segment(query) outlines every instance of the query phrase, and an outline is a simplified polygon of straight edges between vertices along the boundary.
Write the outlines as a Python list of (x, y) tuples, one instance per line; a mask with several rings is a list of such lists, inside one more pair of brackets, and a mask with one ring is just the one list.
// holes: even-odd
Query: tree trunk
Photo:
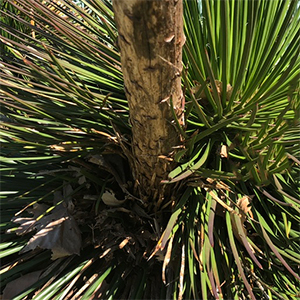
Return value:
[(115, 19), (119, 33), (118, 42), (121, 54), (121, 61), (126, 95), (128, 99), (132, 129), (132, 151), (135, 159), (132, 168), (141, 198), (156, 200), (164, 194), (160, 181), (165, 178), (172, 167), (172, 163), (161, 157), (165, 156), (171, 157), (175, 146), (180, 145), (180, 136), (174, 125), (174, 119), (172, 114), (170, 98), (172, 99), (173, 107), (179, 121), (183, 126), (183, 96), (181, 88), (182, 48), (184, 43), (183, 24), (182, 0), (157, 0), (153, 1), (137, 0), (114, 0), (113, 4), (115, 15)]

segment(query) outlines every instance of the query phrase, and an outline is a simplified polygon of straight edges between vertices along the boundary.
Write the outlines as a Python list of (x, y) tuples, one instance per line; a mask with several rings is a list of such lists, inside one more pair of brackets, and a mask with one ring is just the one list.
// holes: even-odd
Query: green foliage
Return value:
[[(186, 39), (183, 56), (184, 70), (182, 76), (186, 102), (185, 109), (186, 127), (177, 129), (183, 137), (183, 147), (173, 156), (178, 164), (164, 184), (173, 184), (177, 199), (164, 199), (158, 210), (136, 198), (129, 168), (131, 132), (127, 102), (125, 97), (111, 2), (103, 0), (76, 1), (6, 0), (1, 7), (0, 113), (1, 169), (1, 282), (2, 286), (20, 285), (19, 293), (13, 299), (116, 299), (159, 299), (163, 298), (196, 299), (289, 299), (300, 297), (299, 284), (300, 245), (299, 241), (300, 201), (299, 171), (300, 161), (299, 132), (300, 8), (296, 1), (184, 1), (184, 24)], [(36, 231), (56, 228), (48, 219), (56, 215), (62, 204), (75, 219), (82, 233), (82, 247), (80, 256), (75, 254), (50, 260), (59, 253), (50, 246), (22, 252), (37, 236)], [(25, 281), (38, 269), (41, 274), (27, 286)], [(112, 190), (110, 206), (103, 195)]]

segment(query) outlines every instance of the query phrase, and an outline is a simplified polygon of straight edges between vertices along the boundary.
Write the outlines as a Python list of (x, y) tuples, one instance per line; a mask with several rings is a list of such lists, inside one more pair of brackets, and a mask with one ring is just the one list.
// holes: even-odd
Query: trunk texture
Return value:
[(182, 0), (158, 0), (154, 1), (136, 0), (114, 0), (113, 4), (115, 15), (115, 19), (119, 33), (118, 42), (121, 54), (121, 61), (124, 80), (125, 90), (129, 105), (133, 137), (132, 142), (132, 150), (135, 160), (132, 167), (140, 195), (145, 200), (150, 197), (155, 201), (164, 194), (160, 181), (166, 178), (172, 164), (162, 156), (171, 157), (175, 146), (180, 145), (180, 137), (174, 125), (174, 120), (171, 109), (170, 98), (172, 99), (173, 107), (179, 121), (183, 126), (183, 110), (184, 102), (181, 86), (182, 54), (182, 47), (184, 43), (183, 24), (183, 9)]

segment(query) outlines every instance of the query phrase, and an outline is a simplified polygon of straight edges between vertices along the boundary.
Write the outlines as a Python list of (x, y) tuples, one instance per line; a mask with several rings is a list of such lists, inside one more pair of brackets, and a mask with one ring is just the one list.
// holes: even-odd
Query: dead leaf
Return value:
[(29, 240), (27, 244), (19, 253), (23, 253), (28, 251), (33, 250), (38, 247), (42, 249), (48, 249), (52, 251), (52, 258), (53, 260), (58, 258), (75, 254), (79, 255), (81, 246), (81, 236), (80, 231), (75, 220), (69, 213), (67, 209), (66, 209), (61, 203), (52, 213), (44, 217), (36, 223), (34, 227), (37, 229), (37, 233)]
[(222, 145), (220, 149), (220, 154), (221, 158), (228, 158), (228, 146), (226, 145)]
[[(216, 83), (217, 91), (220, 97), (222, 95), (223, 89), (223, 83), (221, 81), (217, 80), (214, 82)], [(232, 93), (232, 86), (229, 84), (227, 84), (226, 89), (226, 99), (228, 102), (230, 98)]]
[[(73, 195), (74, 191), (71, 185), (70, 184), (66, 184), (65, 186), (64, 184), (63, 191), (63, 198), (60, 200), (64, 199), (64, 200), (67, 204), (72, 201), (72, 197), (71, 196)], [(54, 204), (56, 204), (55, 202)]]
[(170, 261), (172, 249), (174, 237), (174, 235), (173, 234), (171, 238), (170, 238), (166, 253), (164, 256), (163, 260), (162, 275), (162, 280), (165, 285), (166, 285), (166, 268), (168, 265)]
[(12, 229), (8, 229), (6, 232), (7, 234), (11, 233), (15, 233), (18, 235), (22, 235), (26, 233), (28, 233), (35, 229), (34, 227), (35, 219), (31, 218), (23, 218), (13, 217), (11, 220), (11, 221), (20, 225), (16, 230)]
[(247, 196), (245, 196), (237, 200), (237, 205), (239, 209), (242, 213), (241, 212), (242, 218), (242, 222), (245, 222), (246, 220), (246, 216), (248, 212), (251, 218), (253, 218), (253, 215), (251, 211), (251, 197)]
[(33, 207), (28, 209), (27, 211), (32, 214), (33, 214), (33, 218), (35, 219), (44, 213), (49, 207), (49, 206), (45, 204), (41, 204), (37, 203), (33, 205)]
[(127, 243), (131, 240), (131, 237), (126, 237), (119, 245), (119, 249), (121, 249), (125, 247)]
[[(191, 88), (192, 93), (195, 94), (199, 91), (202, 86), (199, 84), (196, 85)], [(205, 97), (205, 94), (202, 90), (200, 97), (203, 98)]]
[(78, 184), (81, 185), (85, 183), (86, 183), (86, 177), (84, 176), (80, 176), (78, 180)]
[(32, 272), (22, 276), (12, 281), (7, 284), (3, 291), (2, 298), (3, 300), (12, 299), (30, 286), (38, 281), (42, 272), (42, 269), (38, 271)]
[[(223, 86), (222, 82), (218, 80), (215, 80), (215, 83), (218, 95), (221, 96), (222, 96)], [(202, 87), (201, 83), (195, 82), (195, 86), (192, 87), (191, 90), (194, 95), (196, 95)], [(228, 102), (231, 97), (232, 93), (232, 86), (229, 84), (227, 84), (226, 89), (226, 99)], [(206, 93), (205, 95), (204, 89), (203, 89), (200, 94), (199, 97), (200, 98), (203, 100), (207, 100)], [(210, 82), (208, 85), (209, 90), (212, 92), (212, 87)]]
[(13, 218), (12, 222), (20, 224), (19, 228), (15, 231), (18, 235), (22, 235), (34, 230), (38, 232), (29, 240), (27, 244), (19, 253), (23, 253), (38, 248), (52, 250), (52, 259), (54, 260), (58, 258), (75, 254), (80, 255), (81, 241), (81, 234), (75, 219), (71, 214), (74, 209), (71, 196), (73, 192), (71, 185), (67, 184), (64, 188), (63, 193), (57, 190), (54, 194), (54, 203), (56, 204), (64, 200), (63, 202), (53, 209), (53, 211), (49, 214), (36, 221), (36, 219), (45, 213), (49, 207), (44, 204), (35, 204), (32, 209), (27, 210), (34, 215), (32, 218)]
[(231, 220), (232, 228), (234, 234), (238, 241), (243, 245), (253, 261), (260, 269), (264, 269), (260, 263), (255, 255), (255, 251), (253, 247), (249, 242), (247, 238), (248, 234), (246, 229), (244, 225), (247, 219), (246, 214), (249, 214), (250, 217), (253, 218), (253, 213), (252, 215), (250, 203), (252, 198), (248, 196), (245, 196), (239, 199), (238, 198), (237, 205), (238, 207), (240, 212), (240, 216), (234, 215), (230, 216)]
[[(232, 227), (233, 232), (238, 241), (242, 244), (244, 244), (242, 240), (241, 234), (245, 237), (247, 237), (247, 231), (245, 227), (244, 228), (244, 224), (247, 218), (247, 213), (253, 219), (253, 215), (251, 211), (251, 205), (250, 207), (251, 201), (251, 197), (247, 196), (244, 196), (238, 200), (236, 204), (239, 210), (239, 216), (237, 216), (231, 215), (231, 219)], [(243, 229), (243, 233), (239, 232), (238, 227), (242, 227)], [(250, 244), (249, 243), (250, 248), (254, 253), (254, 250)], [(241, 224), (237, 224), (238, 221)]]
[(37, 203), (33, 205), (33, 208), (27, 210), (28, 212), (33, 214), (33, 217), (21, 218), (23, 217), (12, 217), (11, 221), (21, 225), (16, 229), (18, 230), (11, 230), (9, 229), (5, 232), (10, 233), (15, 233), (18, 235), (22, 235), (30, 232), (34, 230), (35, 228), (36, 218), (38, 217), (46, 211), (49, 207), (48, 205), (42, 204)]
[(103, 193), (102, 198), (103, 201), (106, 205), (115, 207), (118, 206), (122, 205), (126, 200), (118, 200), (115, 196), (115, 195), (111, 190), (111, 192), (107, 190)]

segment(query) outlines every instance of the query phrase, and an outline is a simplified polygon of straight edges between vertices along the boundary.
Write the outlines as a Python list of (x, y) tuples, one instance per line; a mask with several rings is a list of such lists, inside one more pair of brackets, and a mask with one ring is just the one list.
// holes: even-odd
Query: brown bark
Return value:
[(118, 42), (121, 54), (121, 61), (124, 79), (125, 90), (129, 105), (132, 130), (132, 149), (135, 160), (133, 168), (141, 196), (156, 198), (161, 191), (160, 181), (166, 178), (171, 167), (169, 162), (158, 157), (163, 155), (168, 156), (180, 142), (180, 137), (175, 127), (170, 105), (170, 96), (173, 103), (174, 110), (181, 124), (183, 124), (183, 96), (181, 88), (182, 48), (184, 42), (182, 0), (114, 0), (113, 4), (115, 15), (115, 19), (119, 33)]

